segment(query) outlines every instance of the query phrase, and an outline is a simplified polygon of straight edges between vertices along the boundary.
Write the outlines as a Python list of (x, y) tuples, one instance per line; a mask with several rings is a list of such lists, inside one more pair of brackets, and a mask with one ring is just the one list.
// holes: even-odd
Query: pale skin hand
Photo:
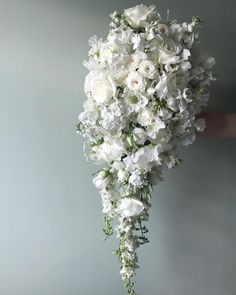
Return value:
[(204, 132), (203, 131), (203, 136), (219, 138), (236, 138), (236, 113), (230, 113), (210, 112), (206, 112), (208, 113), (204, 113), (200, 114), (200, 117), (203, 117), (206, 121), (206, 128)]

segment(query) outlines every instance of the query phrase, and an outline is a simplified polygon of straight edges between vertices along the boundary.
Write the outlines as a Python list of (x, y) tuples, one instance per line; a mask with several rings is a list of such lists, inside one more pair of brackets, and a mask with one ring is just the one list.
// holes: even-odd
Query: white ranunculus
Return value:
[(117, 210), (118, 214), (119, 214), (124, 217), (128, 217), (137, 216), (141, 214), (145, 208), (145, 205), (140, 201), (136, 199), (132, 198), (123, 198)]
[(143, 76), (139, 73), (136, 71), (132, 72), (130, 72), (127, 78), (127, 87), (131, 90), (137, 92), (143, 92), (145, 88), (145, 80)]
[(150, 61), (146, 60), (144, 60), (140, 63), (138, 71), (145, 77), (149, 79), (152, 79), (154, 77), (155, 73), (155, 68), (154, 64)]
[(147, 126), (151, 124), (153, 120), (153, 114), (149, 109), (145, 108), (141, 110), (137, 117), (137, 121), (140, 125), (145, 126)]
[(101, 190), (105, 189), (108, 185), (110, 181), (109, 177), (108, 176), (105, 171), (100, 171), (97, 176), (93, 178), (93, 182), (97, 189)]
[(168, 35), (169, 31), (169, 29), (167, 25), (165, 24), (159, 24), (157, 29), (159, 34), (162, 35)]
[(126, 20), (132, 27), (136, 28), (140, 27), (144, 27), (147, 23), (147, 19), (151, 17), (153, 13), (155, 8), (154, 6), (150, 6), (148, 7), (142, 4), (131, 8), (125, 9), (124, 14)]
[(92, 96), (96, 102), (98, 104), (102, 104), (110, 100), (115, 94), (116, 89), (114, 84), (110, 77), (103, 77), (99, 79), (95, 79), (91, 85)]
[(138, 67), (141, 61), (141, 57), (137, 54), (132, 54), (128, 59), (127, 66), (129, 70), (136, 70)]

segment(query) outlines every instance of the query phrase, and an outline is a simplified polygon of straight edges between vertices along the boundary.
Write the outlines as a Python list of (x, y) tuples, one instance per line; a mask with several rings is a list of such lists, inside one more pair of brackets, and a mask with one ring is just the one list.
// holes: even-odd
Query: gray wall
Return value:
[[(91, 183), (91, 175), (97, 168), (86, 162), (82, 152), (83, 139), (75, 134), (75, 125), (84, 99), (83, 82), (86, 71), (81, 64), (87, 55), (87, 39), (94, 34), (105, 36), (108, 29), (109, 13), (116, 9), (121, 9), (137, 3), (136, 1), (86, 0), (0, 0), (0, 197), (0, 295), (89, 295), (93, 294), (116, 295), (125, 294), (120, 281), (118, 263), (111, 253), (116, 244), (116, 239), (103, 243), (101, 206), (98, 193)], [(166, 181), (155, 190), (151, 212), (150, 229), (151, 243), (140, 250), (140, 268), (137, 287), (141, 294), (176, 295), (236, 295), (236, 233), (235, 154), (236, 140), (199, 139), (195, 145), (186, 150), (184, 165), (166, 174)], [(168, 7), (172, 16), (184, 21), (197, 13), (207, 20), (201, 34), (203, 47), (217, 58), (216, 72), (221, 73), (221, 79), (214, 86), (210, 108), (214, 110), (236, 111), (235, 103), (236, 51), (235, 1), (229, 0), (178, 0), (159, 0), (159, 9), (163, 15)]]

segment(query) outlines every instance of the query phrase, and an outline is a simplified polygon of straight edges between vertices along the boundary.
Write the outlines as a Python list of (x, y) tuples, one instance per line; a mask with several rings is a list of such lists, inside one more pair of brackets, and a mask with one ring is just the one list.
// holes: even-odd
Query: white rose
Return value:
[(176, 43), (172, 38), (166, 37), (160, 42), (158, 39), (156, 46), (157, 49), (154, 54), (157, 59), (158, 63), (167, 65), (172, 64), (179, 63), (180, 59), (180, 57), (179, 55), (182, 49), (181, 45)]
[(138, 92), (138, 91), (143, 92), (145, 88), (145, 80), (143, 76), (139, 73), (136, 71), (132, 72), (130, 72), (127, 78), (127, 87), (131, 90)]
[(147, 138), (147, 136), (145, 130), (141, 128), (136, 127), (136, 129), (135, 127), (133, 131), (134, 141), (138, 144), (143, 145), (145, 142)]
[(155, 68), (154, 64), (150, 61), (146, 60), (144, 60), (140, 63), (138, 71), (145, 77), (149, 79), (152, 79), (154, 77), (155, 73)]
[(104, 77), (100, 79), (97, 79), (93, 82), (91, 86), (92, 96), (94, 99), (98, 104), (102, 104), (108, 101), (114, 96), (115, 92), (115, 86), (111, 79), (109, 78)]
[(139, 124), (143, 126), (147, 126), (151, 124), (153, 120), (153, 113), (149, 110), (145, 108), (142, 110), (141, 110), (137, 117), (137, 120)]
[(107, 177), (107, 173), (104, 171), (100, 171), (102, 172), (99, 172), (97, 176), (93, 178), (93, 182), (97, 189), (101, 190), (105, 189), (108, 185), (110, 181), (111, 180)]
[(152, 17), (155, 7), (154, 6), (150, 6), (148, 7), (142, 4), (131, 8), (125, 9), (124, 14), (126, 20), (131, 26), (135, 28), (139, 27), (143, 27), (146, 25), (148, 16), (149, 17)]
[(119, 214), (124, 217), (129, 217), (136, 216), (140, 215), (145, 208), (145, 205), (140, 201), (133, 198), (123, 198), (117, 210), (118, 214)]

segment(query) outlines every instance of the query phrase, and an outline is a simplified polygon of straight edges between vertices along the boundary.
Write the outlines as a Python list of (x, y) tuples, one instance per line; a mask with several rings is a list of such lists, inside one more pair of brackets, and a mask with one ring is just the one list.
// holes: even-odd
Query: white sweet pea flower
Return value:
[(138, 169), (143, 169), (147, 171), (151, 171), (150, 170), (153, 166), (161, 164), (160, 163), (159, 153), (156, 145), (156, 147), (147, 146), (143, 146), (145, 147), (141, 147), (136, 153), (132, 155), (132, 161)]
[(108, 176), (106, 171), (100, 171), (97, 176), (93, 178), (93, 182), (97, 189), (102, 190), (104, 189), (109, 185), (110, 181), (110, 180)]
[(200, 118), (196, 120), (195, 123), (195, 127), (198, 132), (203, 132), (206, 127), (206, 124), (205, 119), (201, 118)]
[(153, 139), (157, 137), (158, 132), (162, 129), (165, 128), (165, 124), (160, 118), (156, 118), (155, 122), (147, 127), (147, 133), (149, 137)]
[(123, 144), (121, 139), (119, 138), (107, 138), (98, 148), (97, 152), (100, 157), (101, 158), (107, 162), (112, 162), (112, 161), (120, 159), (123, 153)]
[(137, 216), (141, 214), (145, 208), (145, 205), (140, 201), (136, 199), (132, 198), (123, 198), (117, 210), (117, 213), (124, 217), (129, 218), (127, 217)]
[(119, 169), (117, 173), (118, 180), (121, 182), (125, 181), (127, 179), (128, 175), (127, 171), (123, 169)]
[(95, 34), (94, 36), (90, 37), (89, 42), (88, 40), (88, 44), (92, 47), (91, 48), (89, 52), (89, 55), (94, 57), (95, 59), (99, 56), (101, 45), (102, 47), (102, 38), (99, 38), (99, 40)]
[(148, 60), (144, 60), (140, 63), (138, 71), (145, 77), (149, 79), (152, 79), (154, 77), (155, 73), (156, 70), (154, 64), (150, 61)]
[(137, 121), (140, 125), (145, 126), (147, 126), (151, 124), (153, 120), (153, 113), (147, 108), (143, 108), (145, 109), (142, 109), (139, 113), (137, 117)]
[(187, 49), (183, 49), (182, 55), (182, 59), (184, 60), (188, 60), (188, 59), (191, 55), (190, 51)]
[(124, 14), (126, 20), (132, 27), (136, 28), (140, 27), (144, 27), (147, 23), (147, 19), (152, 17), (155, 8), (154, 6), (150, 6), (148, 7), (142, 4), (131, 8), (125, 9)]
[(135, 129), (134, 127), (133, 134), (134, 140), (137, 144), (142, 145), (144, 144), (147, 138), (147, 136), (146, 131), (142, 128), (140, 128), (136, 127)]

